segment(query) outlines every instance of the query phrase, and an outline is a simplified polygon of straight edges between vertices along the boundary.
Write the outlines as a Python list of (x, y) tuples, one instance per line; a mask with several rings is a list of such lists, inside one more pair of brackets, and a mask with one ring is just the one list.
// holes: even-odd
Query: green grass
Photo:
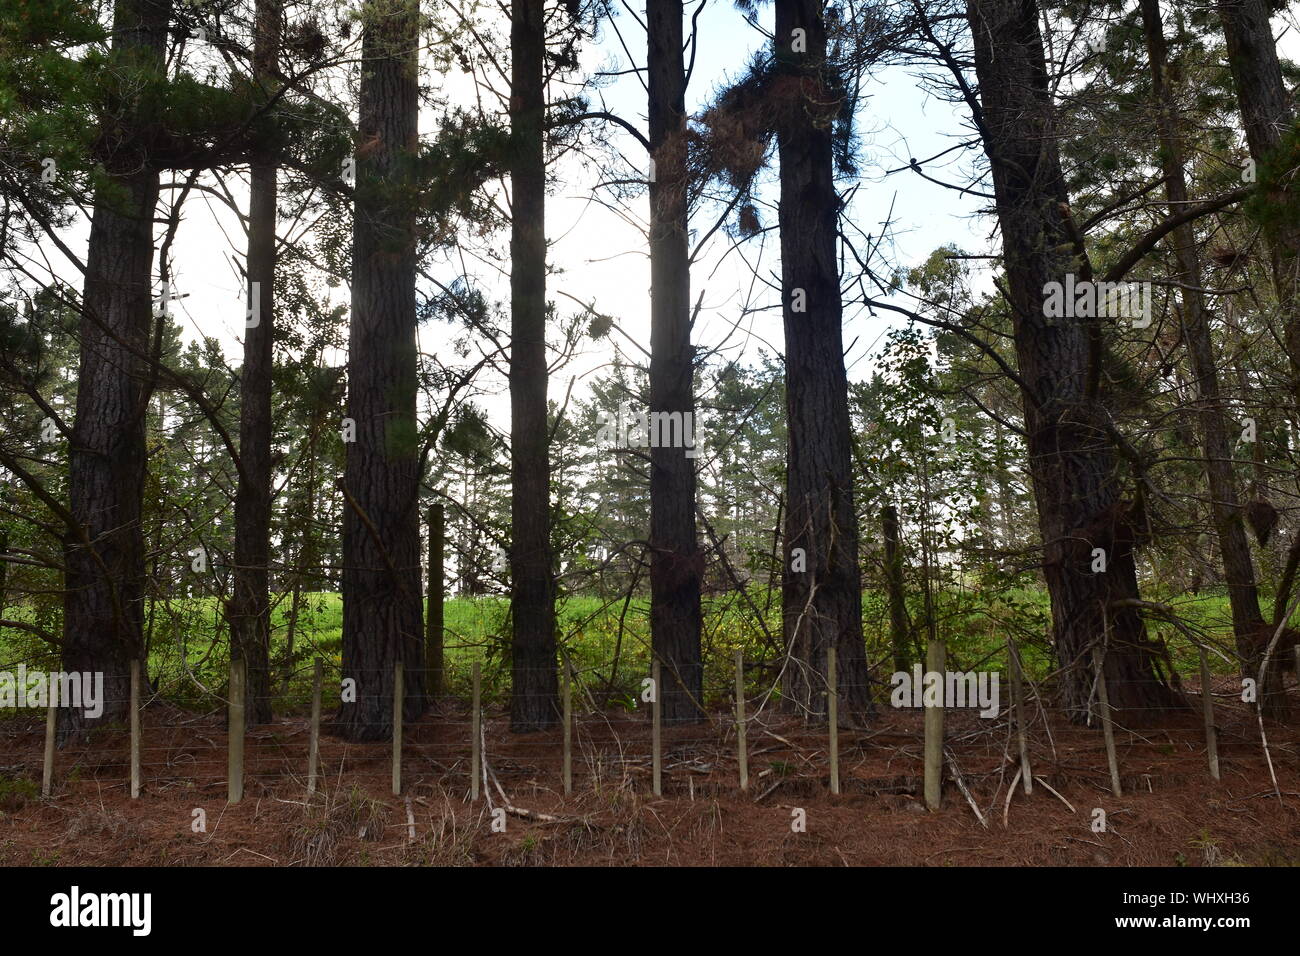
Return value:
[[(635, 708), (642, 678), (649, 671), (647, 598), (603, 600), (594, 596), (571, 596), (559, 605), (559, 639), (584, 685), (601, 702)], [(947, 590), (936, 596), (936, 617), (954, 669), (1004, 669), (1006, 662), (1005, 639), (1012, 632), (1020, 643), (1027, 674), (1036, 680), (1054, 669), (1044, 638), (1051, 624), (1046, 593), (1040, 590), (1002, 591), (992, 602), (979, 592)], [(211, 598), (188, 598), (155, 603), (149, 625), (151, 637), (148, 672), (165, 698), (181, 706), (211, 710), (226, 692), (229, 666), (227, 632), (219, 602)], [(286, 596), (273, 613), (272, 659), (276, 663), (278, 712), (302, 712), (309, 704), (312, 660), (324, 658), (328, 682), (338, 676), (342, 646), (342, 600), (336, 592), (304, 595), (295, 630), (292, 658), (289, 653), (290, 602)], [(485, 700), (491, 705), (504, 705), (509, 691), (508, 600), (495, 596), (450, 599), (445, 604), (447, 685), (451, 695), (469, 697), (473, 662), (481, 664)], [(734, 683), (733, 654), (739, 648), (749, 663), (772, 663), (775, 656), (753, 609), (766, 607), (767, 593), (756, 590), (747, 602), (734, 593), (705, 600), (703, 639), (706, 699), (726, 700)], [(1230, 614), (1225, 594), (1204, 592), (1198, 597), (1176, 599), (1176, 609), (1187, 625), (1226, 648), (1231, 646)], [(881, 592), (866, 591), (862, 600), (869, 659), (882, 679), (893, 669), (885, 598)], [(48, 647), (31, 636), (9, 629), (0, 635), (0, 664), (24, 659), (30, 668), (58, 666)], [(1194, 673), (1199, 663), (1195, 647), (1169, 623), (1152, 621), (1151, 630), (1164, 636), (1180, 673)], [(767, 633), (780, 639), (779, 591), (763, 615)], [(747, 676), (752, 693), (770, 686), (774, 668), (752, 667)], [(923, 619), (921, 598), (913, 596), (908, 609), (915, 623)], [(1215, 672), (1231, 672), (1228, 664), (1214, 657)], [(918, 660), (919, 643), (908, 656)]]

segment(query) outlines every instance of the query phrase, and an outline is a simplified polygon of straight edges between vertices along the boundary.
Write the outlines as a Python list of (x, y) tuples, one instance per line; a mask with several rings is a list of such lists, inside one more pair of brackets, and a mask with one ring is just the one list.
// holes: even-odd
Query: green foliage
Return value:
[(1268, 236), (1295, 235), (1300, 221), (1300, 192), (1295, 181), (1300, 165), (1300, 121), (1284, 132), (1279, 146), (1261, 161), (1256, 171), (1258, 187), (1245, 204), (1248, 215), (1262, 226)]
[(7, 812), (13, 812), (21, 807), (25, 803), (36, 799), (39, 794), (39, 787), (35, 780), (21, 777), (0, 776), (0, 811)]

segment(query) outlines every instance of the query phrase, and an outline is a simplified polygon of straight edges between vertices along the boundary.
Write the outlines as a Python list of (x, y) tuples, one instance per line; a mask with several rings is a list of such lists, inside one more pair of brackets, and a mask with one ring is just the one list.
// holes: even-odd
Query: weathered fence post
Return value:
[(426, 658), (428, 673), (428, 694), (432, 699), (443, 694), (445, 689), (444, 662), (444, 581), (445, 527), (444, 506), (439, 503), (430, 506), (428, 514), (429, 538), (426, 631)]
[(56, 740), (57, 716), (56, 689), (51, 687), (47, 710), (42, 785), (41, 795), (47, 797), (51, 796)]
[(130, 667), (130, 799), (138, 799), (141, 787), (141, 743), (140, 698), (141, 665), (139, 660), (132, 660)]
[(1028, 751), (1024, 701), (1023, 670), (1017, 646), (1013, 638), (1008, 636), (1007, 640), (1009, 660), (1012, 680), (1012, 702), (1016, 724), (1024, 792), (1027, 796), (1032, 794), (1032, 775)]
[(838, 795), (840, 790), (838, 741), (838, 696), (836, 647), (830, 646), (827, 650), (828, 719), (829, 725), (830, 788), (833, 795)]
[(245, 674), (244, 661), (240, 659), (230, 661), (228, 717), (228, 803), (238, 804), (243, 797), (244, 771), (245, 718)]
[(307, 791), (309, 795), (316, 792), (319, 755), (320, 726), (321, 714), (323, 663), (321, 658), (317, 657), (314, 662), (313, 673), (313, 689), (309, 746), (309, 758)]
[(737, 746), (739, 769), (739, 781), (741, 792), (748, 791), (748, 775), (746, 734), (745, 693), (743, 673), (743, 651), (738, 648), (735, 652), (735, 690), (736, 710)]
[(661, 777), (661, 691), (660, 682), (661, 668), (659, 659), (655, 657), (652, 661), (652, 749), (653, 776), (652, 789), (655, 796), (662, 796)]
[(561, 663), (563, 679), (562, 685), (563, 701), (563, 782), (565, 795), (570, 796), (572, 792), (572, 672), (567, 656), (562, 657)]
[(473, 663), (472, 670), (472, 713), (471, 730), (472, 734), (471, 753), (471, 801), (477, 801), (479, 797), (479, 786), (481, 770), (481, 734), (480, 665), (477, 661)]
[(1093, 654), (1104, 739), (1113, 792), (1116, 797), (1122, 796), (1122, 791), (1112, 724), (1108, 693), (1104, 672), (1104, 655), (1099, 647), (1094, 646)]
[(392, 791), (394, 795), (401, 795), (401, 776), (404, 693), (404, 661), (398, 660), (394, 665), (393, 721), (392, 734)]
[[(924, 709), (924, 796), (928, 810), (938, 810), (941, 806), (941, 791), (943, 756), (944, 716), (943, 683), (940, 687), (940, 701), (938, 705), (926, 705)], [(929, 642), (927, 650), (927, 672), (939, 675), (941, 682), (946, 666), (946, 646), (942, 639), (934, 639)]]
[[(1220, 772), (1216, 729), (1214, 719), (1214, 712), (1208, 655), (1204, 647), (1199, 648), (1202, 707), (1210, 773), (1213, 780), (1220, 781)], [(1300, 675), (1300, 667), (1296, 672)]]

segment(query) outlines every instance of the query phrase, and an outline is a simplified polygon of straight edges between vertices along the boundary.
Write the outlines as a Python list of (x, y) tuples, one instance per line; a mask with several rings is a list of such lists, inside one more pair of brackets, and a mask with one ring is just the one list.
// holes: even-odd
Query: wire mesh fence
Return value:
[[(509, 709), (483, 700), (480, 666), (474, 663), (471, 695), (417, 695), (412, 689), (433, 684), (433, 671), (346, 671), (321, 659), (314, 662), (310, 695), (276, 690), (267, 695), (272, 721), (253, 720), (243, 665), (232, 663), (227, 687), (212, 690), (208, 708), (181, 708), (150, 688), (147, 675), (133, 665), (130, 696), (98, 700), (105, 713), (122, 716), (74, 734), (61, 733), (53, 692), (43, 722), (31, 708), (0, 724), (10, 768), (41, 778), (43, 795), (52, 797), (91, 781), (99, 792), (122, 789), (135, 800), (183, 789), (237, 803), (247, 795), (308, 800), (315, 794), (353, 789), (398, 795), (428, 794), (522, 812), (512, 794), (548, 791), (559, 797), (614, 786), (666, 798), (728, 791), (760, 802), (778, 790), (805, 794), (904, 793), (934, 811), (949, 799), (968, 806), (981, 826), (1006, 815), (1014, 793), (1041, 789), (1075, 812), (1070, 796), (1086, 793), (1120, 797), (1195, 772), (1214, 782), (1231, 773), (1256, 779), (1261, 790), (1295, 792), (1300, 750), (1292, 714), (1300, 713), (1300, 690), (1285, 673), (1269, 707), (1263, 706), (1258, 678), (1211, 668), (1211, 652), (1201, 647), (1198, 670), (1181, 680), (1176, 670), (1139, 680), (1112, 671), (1100, 645), (1069, 666), (1035, 677), (1026, 673), (1016, 643), (1008, 641), (1002, 659), (980, 661), (980, 670), (950, 670), (943, 641), (932, 641), (925, 662), (863, 684), (842, 673), (832, 648), (811, 709), (782, 695), (780, 685), (756, 686), (737, 651), (732, 700), (712, 702), (686, 721), (665, 721), (659, 700), (666, 675), (657, 658), (640, 681), (640, 695), (611, 708), (581, 672), (561, 667), (557, 694), (542, 701), (545, 727), (515, 734)], [(356, 742), (354, 724), (339, 723), (347, 706), (387, 715)], [(840, 702), (863, 694), (874, 703), (867, 714), (847, 714)], [(1300, 650), (1277, 660), (1295, 671)], [(1070, 687), (1083, 708), (1069, 709)], [(1116, 706), (1116, 702), (1148, 701), (1144, 707)]]

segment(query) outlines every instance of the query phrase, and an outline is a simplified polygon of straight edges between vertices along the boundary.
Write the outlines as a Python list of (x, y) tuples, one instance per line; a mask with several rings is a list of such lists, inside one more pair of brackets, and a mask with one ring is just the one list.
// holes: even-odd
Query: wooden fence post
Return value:
[(836, 795), (840, 793), (838, 740), (838, 706), (837, 661), (836, 648), (830, 645), (827, 649), (828, 720), (829, 724), (830, 783), (831, 794)]
[[(1204, 647), (1199, 648), (1202, 707), (1210, 772), (1212, 780), (1220, 781), (1220, 772), (1216, 729), (1214, 719), (1214, 712), (1208, 655)], [(1296, 672), (1300, 675), (1300, 669)]]
[(743, 671), (743, 651), (738, 648), (735, 652), (735, 691), (736, 709), (737, 747), (739, 767), (739, 781), (741, 792), (748, 791), (748, 773), (746, 735), (745, 694)]
[(661, 668), (659, 659), (655, 657), (652, 661), (652, 685), (653, 689), (652, 710), (652, 752), (653, 774), (652, 790), (655, 796), (662, 796), (661, 777), (661, 689), (660, 682)]
[(1122, 791), (1112, 724), (1108, 693), (1104, 672), (1104, 655), (1099, 647), (1093, 646), (1093, 656), (1105, 745), (1113, 792), (1116, 797), (1122, 796)]
[(472, 667), (472, 717), (471, 726), (472, 730), (471, 763), (471, 801), (477, 801), (479, 797), (479, 788), (481, 769), (481, 735), (480, 664), (476, 661)]
[(50, 797), (52, 790), (52, 782), (55, 754), (57, 719), (57, 705), (54, 698), (55, 690), (51, 688), (47, 711), (42, 784), (41, 796)]
[(322, 690), (323, 660), (318, 657), (314, 660), (313, 677), (313, 689), (309, 749), (308, 783), (307, 788), (308, 795), (316, 792), (318, 770)]
[(1017, 731), (1019, 754), (1020, 758), (1024, 792), (1026, 796), (1032, 795), (1032, 775), (1028, 751), (1024, 701), (1023, 672), (1021, 660), (1014, 639), (1008, 636), (1007, 640), (1009, 660), (1012, 680), (1012, 701)]
[(228, 717), (228, 803), (237, 804), (242, 800), (243, 790), (245, 727), (245, 671), (243, 659), (230, 661)]
[[(944, 722), (945, 710), (942, 695), (946, 682), (940, 686), (941, 700), (938, 706), (926, 706), (924, 710), (924, 796), (928, 810), (938, 810), (941, 806), (941, 792), (943, 757)], [(941, 681), (946, 667), (946, 646), (942, 639), (934, 639), (929, 642), (927, 650), (927, 672), (940, 675)]]
[(132, 660), (130, 666), (130, 799), (138, 799), (141, 787), (141, 741), (140, 698), (141, 664), (139, 660)]
[(392, 791), (394, 795), (401, 795), (401, 778), (404, 690), (404, 662), (398, 659), (394, 666), (393, 724), (392, 731)]

